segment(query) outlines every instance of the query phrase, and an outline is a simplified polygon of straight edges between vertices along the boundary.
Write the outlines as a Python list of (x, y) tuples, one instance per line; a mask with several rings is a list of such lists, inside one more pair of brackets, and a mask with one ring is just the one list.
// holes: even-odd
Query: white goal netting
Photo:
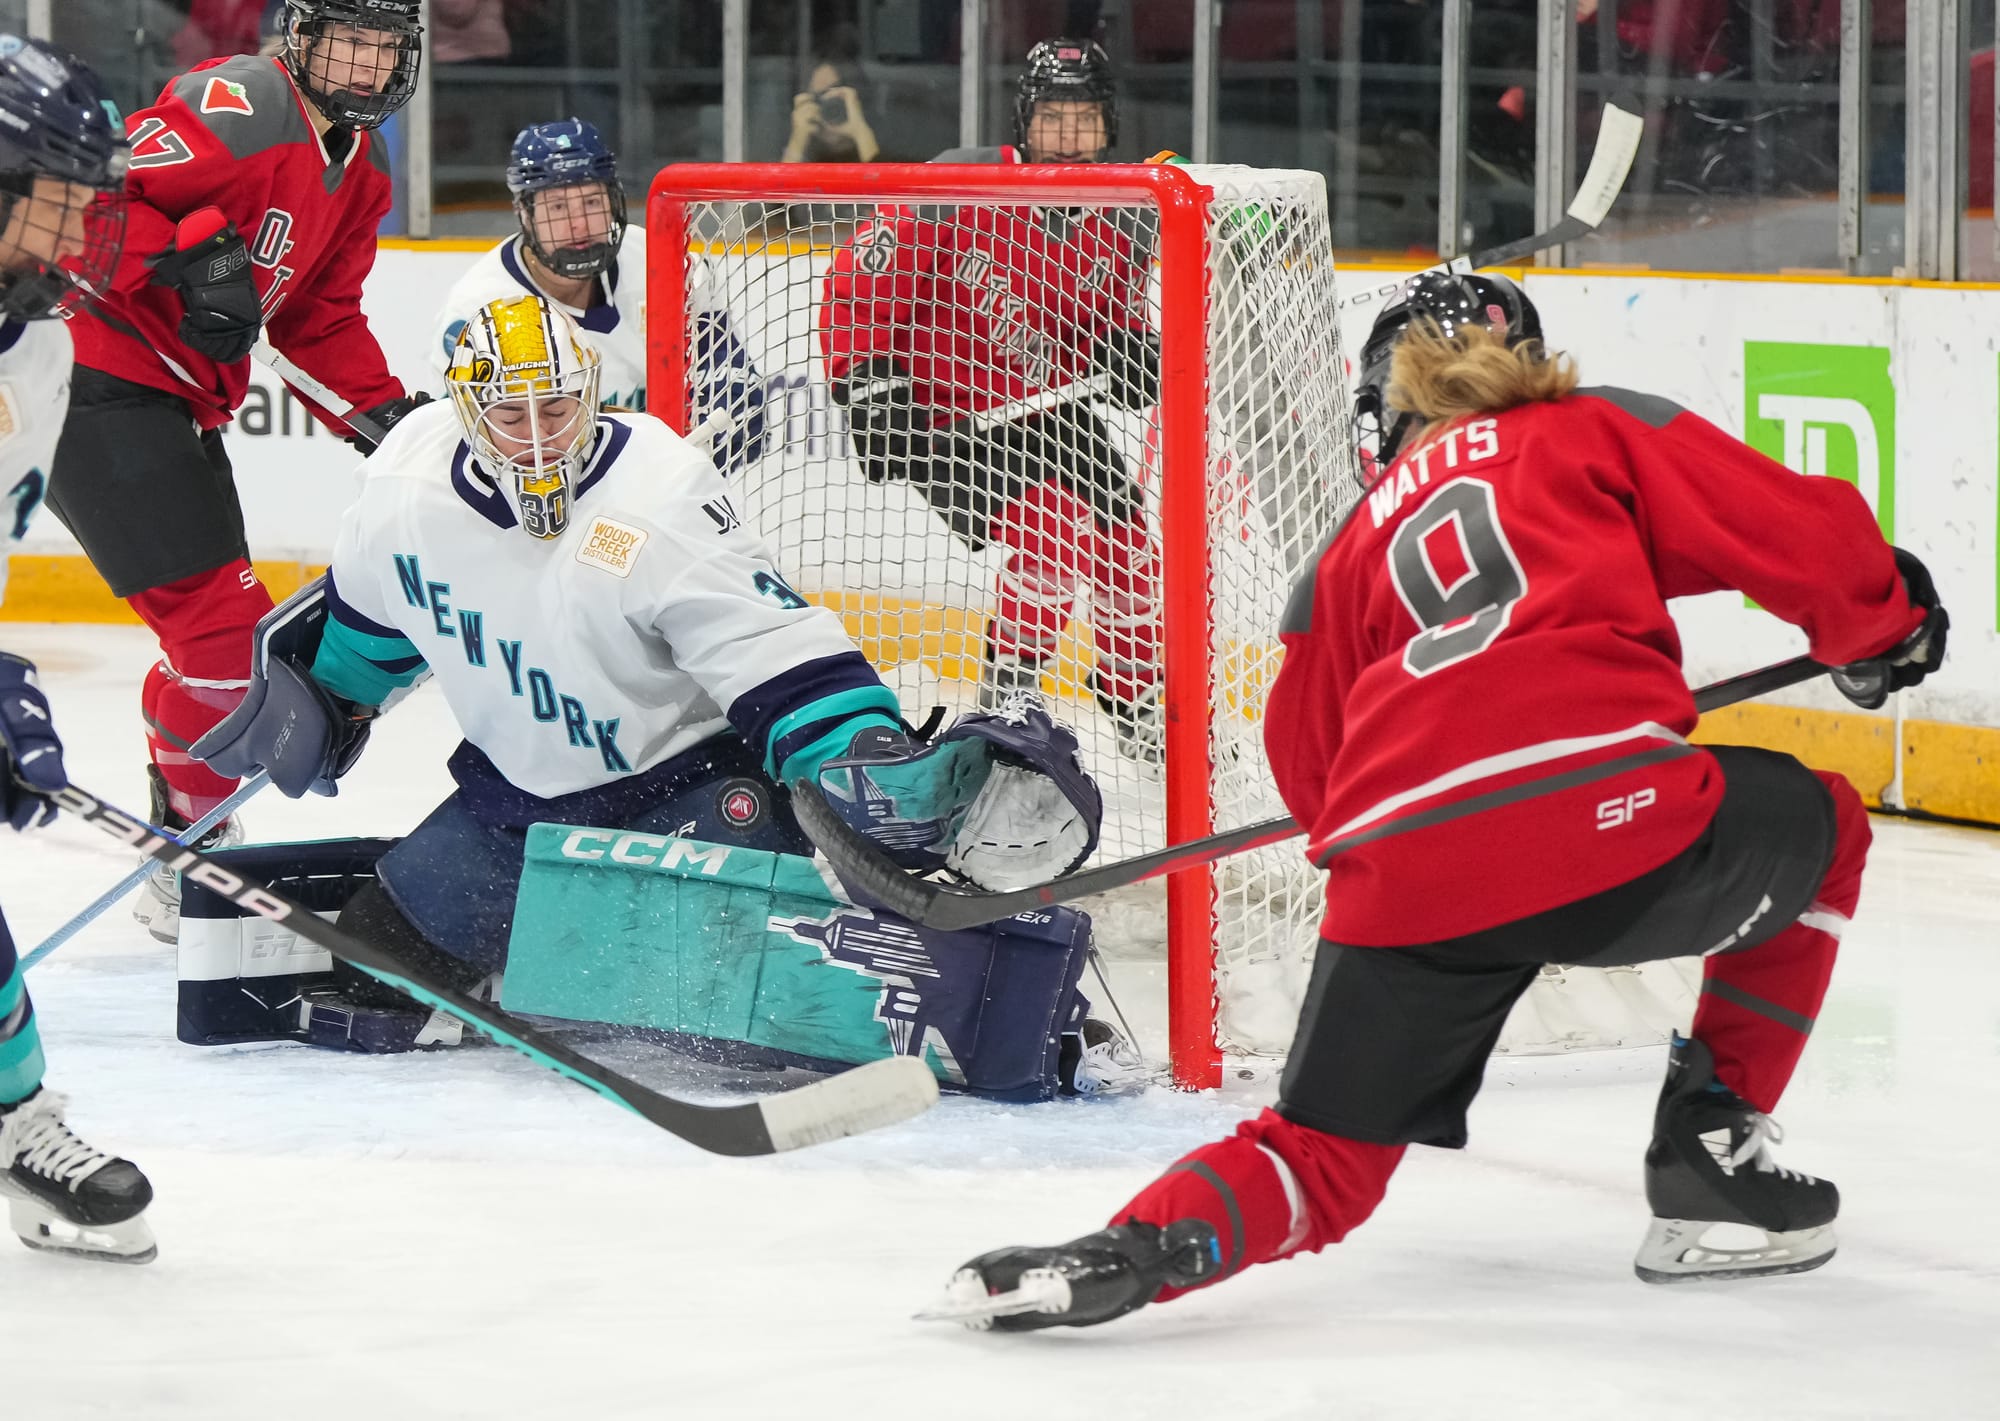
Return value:
[[(725, 312), (765, 392), (760, 438), (739, 438), (731, 479), (744, 513), (778, 547), (780, 564), (801, 593), (835, 608), (917, 721), (935, 704), (962, 711), (1017, 685), (1037, 685), (1076, 733), (1107, 802), (1100, 861), (1283, 815), (1263, 749), (1262, 703), (1281, 660), (1276, 628), (1293, 583), (1358, 493), (1324, 182), (1317, 173), (1215, 165), (1089, 170), (856, 166), (705, 165), (662, 173), (652, 204), (653, 321), (679, 322), (653, 386), (686, 390), (692, 418), (716, 372), (706, 312)], [(1323, 882), (1294, 840), (1223, 861), (1164, 912), (1168, 951), (1202, 982), (1173, 1001), (1176, 1075), (1199, 1083), (1209, 1034), (1227, 1053), (1282, 1055), (1309, 975)], [(1585, 1045), (1581, 1024), (1523, 1013), (1508, 1041), (1523, 1051)]]

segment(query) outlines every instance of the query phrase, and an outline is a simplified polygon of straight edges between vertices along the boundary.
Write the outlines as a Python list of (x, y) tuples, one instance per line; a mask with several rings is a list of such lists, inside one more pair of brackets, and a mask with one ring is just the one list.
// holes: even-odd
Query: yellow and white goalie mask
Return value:
[(579, 340), (571, 318), (541, 296), (491, 301), (464, 323), (446, 375), (447, 386), (475, 457), (502, 487), (510, 484), (523, 529), (536, 538), (553, 539), (566, 529), (576, 484), (595, 439), (600, 375), (598, 355)]

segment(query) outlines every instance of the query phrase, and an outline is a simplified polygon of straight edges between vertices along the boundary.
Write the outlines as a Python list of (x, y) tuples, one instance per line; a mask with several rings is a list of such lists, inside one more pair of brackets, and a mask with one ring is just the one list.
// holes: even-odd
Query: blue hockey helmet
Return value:
[[(285, 0), (282, 59), (294, 81), (333, 126), (350, 131), (377, 128), (414, 95), (422, 57), (422, 0)], [(376, 36), (376, 64), (386, 64), (386, 71), (369, 65), (370, 79), (356, 73), (356, 32)]]
[(1392, 464), (1418, 420), (1414, 414), (1392, 408), (1387, 397), (1395, 351), (1410, 326), (1420, 320), (1432, 323), (1446, 340), (1472, 325), (1501, 330), (1509, 347), (1543, 339), (1538, 311), (1519, 284), (1504, 276), (1430, 269), (1411, 278), (1377, 318), (1361, 352), (1353, 412), (1355, 437), (1362, 442), (1364, 482)]
[(119, 258), (125, 227), (124, 187), (129, 154), (123, 119), (100, 79), (73, 56), (43, 42), (0, 33), (0, 319), (36, 319), (52, 315), (105, 288)]
[[(617, 173), (616, 157), (594, 125), (575, 117), (533, 125), (522, 130), (514, 140), (506, 173), (526, 244), (542, 264), (560, 276), (573, 279), (595, 276), (609, 269), (623, 241), (626, 221), (625, 197)], [(591, 200), (592, 194), (570, 194), (558, 203), (541, 202), (543, 194), (588, 186), (604, 194), (601, 205)]]

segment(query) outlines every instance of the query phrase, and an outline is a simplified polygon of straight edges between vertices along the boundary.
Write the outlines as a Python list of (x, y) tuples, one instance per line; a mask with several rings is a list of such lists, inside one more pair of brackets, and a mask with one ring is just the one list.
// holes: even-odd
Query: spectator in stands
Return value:
[(432, 0), (428, 8), (432, 59), (438, 63), (505, 63), (512, 54), (512, 41), (506, 21), (506, 0)]
[(814, 69), (806, 90), (795, 95), (790, 136), (782, 155), (782, 162), (871, 162), (881, 153), (879, 143), (862, 110), (860, 99), (852, 86), (838, 82), (839, 74), (831, 65), (821, 64)]
[(187, 69), (207, 58), (257, 52), (264, 33), (263, 23), (269, 6), (266, 0), (192, 0), (186, 23), (174, 35), (171, 44), (176, 69)]

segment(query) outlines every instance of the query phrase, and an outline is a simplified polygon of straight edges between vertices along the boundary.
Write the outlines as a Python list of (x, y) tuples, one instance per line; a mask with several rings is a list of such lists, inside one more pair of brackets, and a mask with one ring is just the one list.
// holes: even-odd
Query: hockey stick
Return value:
[[(1465, 256), (1456, 257), (1426, 270), (1458, 273), (1507, 264), (1585, 236), (1599, 227), (1622, 189), (1643, 138), (1644, 122), (1636, 115), (1610, 102), (1602, 110), (1598, 139), (1588, 169), (1562, 221), (1544, 231)], [(1339, 302), (1342, 309), (1395, 295), (1404, 288), (1401, 282), (1352, 293)]]
[[(140, 865), (66, 923), (57, 929), (21, 959), (20, 968), (24, 972), (48, 956), (140, 885), (153, 869), (151, 862), (142, 861)], [(233, 813), (269, 783), (268, 773), (261, 772), (244, 782), (224, 800), (177, 835), (149, 824), (144, 826), (151, 832), (181, 844), (192, 844)]]
[(348, 424), (352, 430), (378, 448), (388, 432), (336, 393), (296, 365), (260, 337), (251, 352), (258, 360), (283, 381)]
[[(794, 815), (846, 885), (917, 925), (944, 931), (965, 929), (1134, 884), (1296, 836), (1305, 831), (1289, 816), (1274, 818), (1071, 874), (1058, 880), (1019, 889), (992, 892), (961, 888), (911, 875), (838, 815), (815, 784), (802, 778), (793, 784)], [(1697, 711), (1703, 713), (1812, 679), (1829, 668), (1801, 656), (1702, 687), (1693, 694)]]
[(434, 1008), (471, 1023), (498, 1042), (591, 1089), (699, 1148), (729, 1156), (763, 1155), (818, 1144), (911, 1118), (929, 1108), (938, 1098), (937, 1082), (928, 1067), (914, 1057), (898, 1056), (869, 1063), (803, 1087), (741, 1104), (704, 1105), (658, 1093), (574, 1052), (557, 1039), (459, 991), (417, 980), (389, 953), (349, 935), (267, 885), (243, 877), (206, 854), (174, 842), (73, 784), (48, 796), (62, 808), (250, 912), (286, 927), (364, 972)]

